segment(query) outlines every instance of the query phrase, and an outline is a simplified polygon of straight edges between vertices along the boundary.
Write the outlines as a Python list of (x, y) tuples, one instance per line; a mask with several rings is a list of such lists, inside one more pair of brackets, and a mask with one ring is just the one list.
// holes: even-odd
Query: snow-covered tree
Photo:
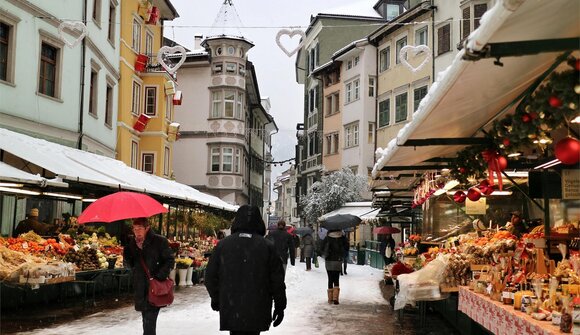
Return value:
[(307, 223), (315, 223), (321, 215), (339, 208), (346, 202), (360, 201), (362, 198), (360, 194), (368, 189), (366, 178), (362, 176), (354, 174), (350, 168), (343, 168), (343, 169), (322, 177), (322, 180), (313, 184), (308, 191), (308, 194), (300, 199), (303, 206), (303, 214)]

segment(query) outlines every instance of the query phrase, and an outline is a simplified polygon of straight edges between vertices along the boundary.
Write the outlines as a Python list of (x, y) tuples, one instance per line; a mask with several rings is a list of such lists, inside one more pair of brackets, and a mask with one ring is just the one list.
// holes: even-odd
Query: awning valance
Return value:
[(419, 140), (433, 138), (465, 138), (475, 136), (479, 130), (503, 110), (516, 107), (510, 105), (541, 75), (553, 65), (560, 53), (544, 53), (515, 57), (501, 58), (502, 67), (494, 64), (495, 59), (483, 59), (474, 62), (462, 59), (467, 51), (479, 51), (489, 43), (542, 40), (580, 37), (580, 2), (575, 0), (533, 1), (529, 0), (515, 1), (501, 0), (482, 17), (480, 27), (469, 36), (467, 46), (459, 52), (450, 66), (438, 75), (427, 95), (421, 102), (410, 123), (400, 130), (396, 138), (390, 141), (386, 148), (379, 148), (380, 157), (374, 167), (372, 176), (376, 178), (384, 166), (404, 166), (428, 164), (423, 162), (436, 157), (452, 157), (466, 145), (401, 146), (409, 140)]
[(13, 167), (5, 163), (0, 162), (0, 181), (5, 182), (10, 182), (26, 184), (31, 184), (43, 186), (68, 187), (68, 184), (57, 179), (50, 179), (44, 178), (39, 175), (32, 174)]

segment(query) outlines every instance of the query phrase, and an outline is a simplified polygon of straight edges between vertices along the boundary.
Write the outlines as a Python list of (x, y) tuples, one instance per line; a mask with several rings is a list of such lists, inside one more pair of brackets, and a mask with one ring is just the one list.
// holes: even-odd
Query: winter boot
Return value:
[(339, 297), (340, 289), (339, 287), (335, 287), (331, 290), (333, 290), (332, 299), (334, 304), (337, 305), (339, 304)]
[(333, 303), (333, 289), (327, 289), (328, 303), (331, 304)]

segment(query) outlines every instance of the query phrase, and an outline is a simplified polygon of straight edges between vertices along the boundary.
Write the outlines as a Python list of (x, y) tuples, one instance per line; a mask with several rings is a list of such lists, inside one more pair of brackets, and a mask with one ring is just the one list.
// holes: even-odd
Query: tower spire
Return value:
[(224, 0), (216, 18), (213, 23), (210, 31), (209, 35), (228, 35), (232, 36), (243, 37), (240, 29), (243, 25), (233, 3), (233, 0)]

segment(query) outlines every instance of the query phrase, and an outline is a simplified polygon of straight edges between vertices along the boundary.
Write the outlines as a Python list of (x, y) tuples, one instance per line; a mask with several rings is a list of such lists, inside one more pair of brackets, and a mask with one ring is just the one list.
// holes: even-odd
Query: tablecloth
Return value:
[(552, 325), (550, 321), (540, 321), (532, 318), (523, 312), (514, 310), (513, 305), (505, 305), (499, 302), (494, 301), (483, 295), (472, 292), (466, 287), (459, 287), (459, 296), (458, 309), (493, 333), (499, 335), (542, 335), (561, 334), (558, 326)]

